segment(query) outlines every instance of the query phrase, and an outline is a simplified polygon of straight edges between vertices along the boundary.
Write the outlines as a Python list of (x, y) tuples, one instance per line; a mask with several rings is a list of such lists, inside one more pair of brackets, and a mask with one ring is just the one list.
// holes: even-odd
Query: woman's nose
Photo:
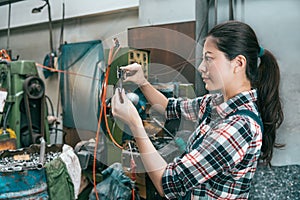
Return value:
[(201, 72), (206, 72), (207, 69), (206, 64), (203, 59), (198, 68), (198, 70)]

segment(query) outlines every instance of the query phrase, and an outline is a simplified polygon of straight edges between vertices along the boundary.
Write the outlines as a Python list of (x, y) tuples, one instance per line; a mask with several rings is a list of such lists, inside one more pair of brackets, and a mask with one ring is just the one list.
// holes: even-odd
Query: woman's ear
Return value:
[(234, 69), (234, 73), (236, 73), (245, 72), (246, 68), (246, 61), (247, 61), (245, 57), (246, 56), (240, 55), (237, 56), (232, 60)]

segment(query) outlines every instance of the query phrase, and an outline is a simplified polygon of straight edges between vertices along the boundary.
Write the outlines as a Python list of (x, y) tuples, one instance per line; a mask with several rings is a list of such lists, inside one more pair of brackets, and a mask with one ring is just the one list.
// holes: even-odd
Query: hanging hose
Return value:
[(106, 111), (107, 106), (105, 101), (106, 97), (107, 88), (106, 85), (108, 81), (109, 74), (110, 68), (110, 66), (109, 66), (106, 73), (105, 81), (104, 94), (102, 100), (101, 100), (103, 108), (104, 114), (103, 112), (106, 128), (106, 129), (110, 138), (112, 141), (118, 148), (123, 149), (123, 147), (117, 143), (113, 137), (113, 136), (110, 130), (108, 122), (106, 115), (107, 114)]
[(111, 132), (109, 127), (108, 122), (106, 115), (106, 107), (107, 109), (106, 100), (106, 96), (108, 80), (111, 65), (113, 60), (120, 48), (119, 44), (118, 47), (116, 44), (117, 49), (113, 54), (114, 47), (111, 47), (109, 52), (108, 61), (108, 65), (106, 70), (104, 82), (102, 84), (101, 91), (101, 95), (100, 99), (101, 103), (99, 117), (97, 127), (96, 138), (94, 151), (93, 170), (93, 182), (95, 195), (97, 200), (99, 200), (99, 198), (96, 187), (97, 186), (96, 179), (96, 160), (98, 144), (99, 143), (100, 129), (102, 120), (102, 116), (104, 117), (106, 129), (110, 138), (115, 145), (119, 148), (122, 149), (123, 147), (118, 144), (114, 139)]

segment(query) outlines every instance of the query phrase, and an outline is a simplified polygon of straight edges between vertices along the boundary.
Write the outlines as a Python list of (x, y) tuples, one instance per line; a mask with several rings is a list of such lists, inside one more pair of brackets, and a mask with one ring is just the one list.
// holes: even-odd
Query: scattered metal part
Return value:
[(40, 149), (40, 154), (39, 161), (43, 166), (44, 164), (45, 154), (46, 142), (44, 138), (42, 136), (40, 139), (40, 146), (41, 144)]
[[(42, 154), (38, 153), (30, 153), (29, 156), (30, 159), (28, 160), (15, 160), (13, 156), (0, 158), (0, 172), (8, 172), (21, 171), (31, 169), (42, 169), (44, 165), (45, 164), (50, 162), (58, 157), (62, 153), (60, 152), (49, 152), (47, 153), (42, 153)], [(44, 154), (44, 158), (42, 160), (40, 155), (43, 155)], [(41, 160), (43, 161), (41, 164)]]
[(119, 89), (118, 87), (120, 102), (123, 103), (124, 103), (124, 101), (122, 95), (123, 84), (124, 76), (125, 72), (124, 74), (124, 70), (123, 70), (118, 67), (117, 72), (117, 77), (119, 80)]

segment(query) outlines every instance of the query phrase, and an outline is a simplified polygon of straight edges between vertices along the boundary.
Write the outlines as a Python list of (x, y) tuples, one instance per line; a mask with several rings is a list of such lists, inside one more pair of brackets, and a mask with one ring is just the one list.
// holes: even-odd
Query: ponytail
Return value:
[[(275, 143), (276, 137), (276, 129), (281, 125), (284, 118), (279, 94), (280, 74), (279, 67), (275, 58), (271, 52), (260, 47), (254, 30), (248, 25), (242, 22), (234, 21), (230, 21), (217, 25), (207, 34), (215, 38), (216, 45), (219, 50), (224, 53), (229, 60), (233, 60), (237, 55), (241, 55), (245, 56), (247, 60), (246, 73), (247, 78), (249, 79), (253, 88), (257, 88), (258, 92), (258, 96), (257, 105), (263, 121), (264, 129), (262, 144), (262, 153), (260, 158), (267, 164), (270, 164), (273, 154), (273, 148), (284, 146)], [(257, 67), (258, 63), (258, 56), (260, 59), (259, 67)]]
[(267, 50), (264, 50), (264, 54), (260, 58), (260, 64), (258, 70), (258, 77), (256, 86), (258, 91), (258, 99), (257, 103), (259, 111), (261, 115), (264, 127), (264, 130), (262, 144), (262, 151), (261, 158), (265, 163), (270, 165), (271, 160), (273, 155), (273, 147), (279, 148), (284, 146), (275, 142), (276, 138), (276, 130), (282, 123), (284, 118), (283, 114), (282, 107), (279, 95), (280, 73), (279, 67), (277, 62), (275, 58), (271, 52)]

